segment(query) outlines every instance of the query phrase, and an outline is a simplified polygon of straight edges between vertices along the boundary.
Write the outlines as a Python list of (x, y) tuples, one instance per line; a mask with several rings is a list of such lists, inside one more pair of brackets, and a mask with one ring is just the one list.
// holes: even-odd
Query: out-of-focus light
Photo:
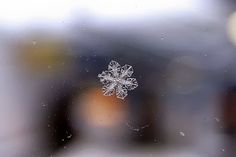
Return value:
[(232, 43), (236, 45), (236, 12), (235, 12), (232, 14), (231, 15), (228, 20), (227, 30), (229, 38)]
[[(79, 109), (79, 113), (74, 113), (81, 115), (82, 119), (89, 125), (93, 126), (94, 127), (104, 127), (108, 128), (117, 126), (123, 123), (126, 118), (126, 113), (127, 109), (125, 103), (120, 100), (119, 100), (114, 96), (110, 97), (106, 97), (102, 94), (101, 89), (96, 88), (92, 88), (86, 92), (87, 94), (78, 99), (80, 106), (75, 106), (75, 108), (80, 108)], [(76, 109), (72, 112), (77, 112), (77, 109)]]
[(80, 7), (81, 7), (97, 15), (103, 16), (114, 17), (118, 17), (123, 16), (121, 17), (139, 15), (162, 12), (169, 12), (184, 11), (193, 10), (197, 5), (196, 0), (178, 0), (178, 2), (174, 2), (173, 0), (147, 0), (143, 1), (137, 0), (123, 0), (115, 1), (105, 0), (101, 0), (97, 3), (96, 3), (92, 0), (88, 0), (84, 1), (80, 0)]
[(28, 22), (35, 22), (44, 21), (53, 23), (64, 20), (72, 15), (72, 13), (76, 11), (76, 12), (84, 14), (88, 13), (100, 17), (123, 17), (134, 17), (138, 15), (142, 15), (163, 12), (180, 12), (191, 11), (195, 9), (200, 6), (201, 1), (193, 0), (178, 0), (178, 2), (171, 0), (147, 0), (143, 1), (137, 0), (116, 0), (118, 1), (102, 0), (97, 1), (91, 0), (80, 0), (76, 1), (70, 0), (59, 0), (61, 1), (53, 0), (42, 0), (38, 1), (30, 0), (23, 0), (19, 1), (13, 0), (9, 0), (5, 1), (2, 1), (0, 7), (0, 22), (4, 24), (24, 24)]
[(1, 1), (0, 10), (0, 22), (7, 25), (18, 24), (16, 25), (24, 24), (30, 21), (30, 22), (49, 21), (54, 22), (59, 20), (63, 20), (65, 17), (69, 16), (70, 12), (74, 9), (72, 9), (74, 5), (73, 5), (72, 1), (68, 1), (64, 0), (60, 1), (54, 0), (46, 1), (48, 0), (37, 0), (39, 1), (31, 0), (23, 0), (19, 1), (13, 0), (9, 0), (5, 1)]
[[(66, 53), (65, 46), (66, 48), (64, 41), (63, 43), (63, 39), (55, 37), (50, 37), (49, 35), (47, 36), (42, 38), (38, 37), (29, 37), (21, 42), (16, 46), (16, 52), (20, 52), (19, 58), (20, 62), (25, 68), (27, 71), (35, 73), (50, 73), (54, 74), (59, 72), (60, 73), (64, 73), (68, 66), (69, 57)], [(35, 40), (30, 40), (33, 38)]]

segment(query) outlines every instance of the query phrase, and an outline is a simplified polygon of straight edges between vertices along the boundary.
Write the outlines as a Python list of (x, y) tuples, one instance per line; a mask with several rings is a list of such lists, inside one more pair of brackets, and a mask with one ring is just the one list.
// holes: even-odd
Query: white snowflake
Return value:
[(108, 66), (108, 70), (104, 71), (100, 74), (98, 74), (100, 81), (104, 85), (102, 89), (105, 96), (110, 96), (116, 93), (117, 98), (123, 99), (128, 95), (127, 91), (129, 90), (133, 90), (138, 87), (138, 84), (136, 79), (134, 78), (130, 78), (133, 73), (133, 69), (132, 66), (125, 64), (125, 65), (121, 67), (119, 63), (115, 61), (112, 60), (109, 64)]

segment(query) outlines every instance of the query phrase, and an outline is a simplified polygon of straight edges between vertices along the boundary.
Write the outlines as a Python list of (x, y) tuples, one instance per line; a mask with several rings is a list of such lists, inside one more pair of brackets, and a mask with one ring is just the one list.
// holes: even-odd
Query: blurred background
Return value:
[[(232, 0), (127, 0), (112, 1), (106, 0), (60, 0), (42, 1), (27, 0), (15, 1), (17, 0), (0, 1), (0, 156), (9, 157), (106, 157), (117, 156), (124, 157), (232, 157), (236, 157), (236, 2)], [(118, 99), (114, 96), (109, 97), (103, 96), (102, 87), (97, 75), (106, 69), (111, 60), (115, 60), (122, 65), (127, 64), (132, 65), (134, 69), (133, 77), (137, 79), (139, 87), (129, 93), (125, 100)]]

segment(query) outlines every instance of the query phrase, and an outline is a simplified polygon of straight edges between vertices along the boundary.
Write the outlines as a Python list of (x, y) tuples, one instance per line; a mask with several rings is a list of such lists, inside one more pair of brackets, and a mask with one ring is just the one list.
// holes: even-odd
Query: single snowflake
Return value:
[(109, 64), (108, 66), (108, 70), (104, 71), (100, 74), (98, 74), (98, 78), (99, 78), (101, 83), (105, 85), (103, 87), (102, 89), (105, 96), (110, 96), (116, 93), (117, 98), (123, 99), (128, 95), (127, 91), (129, 90), (133, 90), (138, 87), (138, 84), (136, 79), (134, 78), (130, 78), (133, 73), (133, 70), (132, 66), (125, 64), (122, 68), (118, 62), (112, 60)]

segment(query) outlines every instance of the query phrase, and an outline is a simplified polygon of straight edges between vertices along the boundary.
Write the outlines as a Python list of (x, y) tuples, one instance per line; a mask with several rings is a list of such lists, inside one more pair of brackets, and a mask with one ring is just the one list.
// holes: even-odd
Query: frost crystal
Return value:
[(102, 89), (105, 96), (110, 96), (116, 93), (117, 98), (123, 99), (128, 95), (127, 91), (129, 90), (133, 90), (138, 87), (138, 84), (136, 79), (134, 78), (130, 78), (133, 73), (133, 70), (132, 66), (125, 64), (122, 68), (118, 62), (112, 60), (109, 64), (108, 66), (108, 70), (104, 71), (100, 74), (98, 74), (98, 78), (99, 78), (101, 83), (105, 85), (103, 87)]

